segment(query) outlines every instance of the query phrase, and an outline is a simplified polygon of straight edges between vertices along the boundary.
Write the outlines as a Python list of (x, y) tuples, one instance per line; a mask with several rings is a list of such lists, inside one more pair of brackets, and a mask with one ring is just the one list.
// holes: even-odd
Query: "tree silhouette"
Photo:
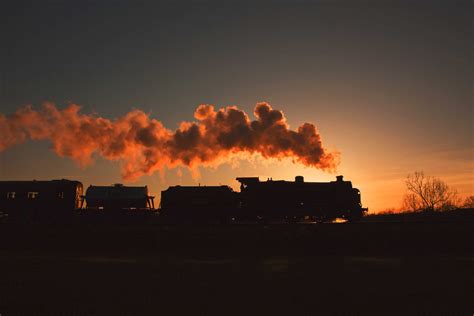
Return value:
[(474, 208), (474, 196), (470, 196), (466, 198), (462, 206), (464, 208)]
[(423, 172), (418, 171), (408, 175), (405, 181), (407, 192), (404, 197), (404, 206), (410, 210), (415, 211), (423, 210), (428, 211), (448, 210), (449, 209), (455, 208), (458, 203), (457, 200), (457, 192), (449, 187), (445, 182), (438, 178), (430, 176), (425, 176)]

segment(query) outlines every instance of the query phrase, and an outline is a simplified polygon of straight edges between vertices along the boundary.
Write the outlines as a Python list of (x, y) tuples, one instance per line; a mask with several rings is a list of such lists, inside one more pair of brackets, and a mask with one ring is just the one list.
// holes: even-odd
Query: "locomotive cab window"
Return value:
[(38, 198), (39, 194), (39, 192), (28, 192), (27, 198), (30, 199), (34, 199)]
[(15, 199), (16, 193), (17, 192), (7, 192), (7, 199)]
[(64, 192), (59, 192), (58, 195), (59, 200), (60, 199), (64, 199)]

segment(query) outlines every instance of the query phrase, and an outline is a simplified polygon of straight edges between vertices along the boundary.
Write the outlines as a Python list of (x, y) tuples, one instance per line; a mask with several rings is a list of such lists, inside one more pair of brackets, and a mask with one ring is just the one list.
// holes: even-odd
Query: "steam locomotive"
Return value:
[(336, 181), (332, 181), (328, 183), (318, 183), (304, 182), (303, 176), (296, 176), (295, 181), (271, 180), (261, 182), (258, 177), (242, 177), (235, 179), (241, 183), (240, 193), (234, 191), (228, 186), (174, 186), (169, 188), (161, 193), (161, 207), (160, 214), (164, 219), (174, 221), (226, 221), (230, 219), (238, 221), (282, 221), (297, 222), (305, 219), (320, 222), (330, 221), (340, 218), (350, 221), (357, 221), (367, 212), (368, 208), (363, 208), (361, 202), (360, 191), (352, 186), (351, 181), (344, 181), (342, 176), (336, 177)]
[(240, 177), (236, 179), (241, 184), (239, 193), (228, 186), (173, 186), (161, 192), (160, 209), (155, 209), (153, 196), (149, 195), (147, 187), (125, 186), (118, 184), (111, 186), (89, 186), (84, 196), (82, 182), (67, 180), (37, 181), (0, 181), (0, 214), (9, 219), (28, 221), (32, 220), (36, 221), (65, 220), (77, 216), (99, 217), (104, 216), (111, 218), (124, 215), (129, 219), (140, 218), (150, 220), (152, 213), (154, 218), (166, 223), (205, 222), (257, 221), (264, 222), (276, 220), (280, 221), (297, 222), (305, 219), (318, 222), (325, 222), (340, 218), (350, 221), (355, 221), (361, 218), (368, 209), (361, 206), (360, 190), (352, 187), (351, 181), (344, 181), (342, 176), (338, 176), (335, 181), (324, 183), (305, 182), (303, 176), (297, 176), (294, 181), (272, 180), (260, 181), (258, 177)]

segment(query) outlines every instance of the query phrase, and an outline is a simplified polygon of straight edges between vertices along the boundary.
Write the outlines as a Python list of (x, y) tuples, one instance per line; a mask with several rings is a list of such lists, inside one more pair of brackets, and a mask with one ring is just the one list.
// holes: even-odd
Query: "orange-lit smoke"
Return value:
[(58, 109), (52, 104), (45, 104), (38, 112), (29, 106), (20, 109), (8, 116), (0, 114), (0, 151), (29, 139), (51, 141), (55, 151), (59, 156), (72, 158), (84, 167), (92, 162), (92, 155), (96, 153), (106, 159), (122, 161), (122, 176), (128, 180), (133, 180), (144, 174), (150, 174), (165, 167), (187, 166), (192, 169), (200, 165), (210, 165), (220, 163), (234, 154), (259, 154), (265, 158), (290, 158), (295, 162), (308, 166), (328, 171), (334, 171), (339, 162), (339, 152), (330, 152), (323, 147), (320, 136), (314, 124), (304, 123), (295, 131), (290, 129), (283, 112), (273, 109), (268, 103), (258, 103), (254, 109), (255, 120), (250, 120), (246, 113), (233, 105), (216, 111), (212, 105), (200, 105), (193, 114), (198, 122), (182, 122), (176, 132), (165, 128), (161, 122), (151, 118), (146, 113), (135, 109), (119, 119), (113, 120), (79, 113), (81, 107), (73, 104), (62, 110)]

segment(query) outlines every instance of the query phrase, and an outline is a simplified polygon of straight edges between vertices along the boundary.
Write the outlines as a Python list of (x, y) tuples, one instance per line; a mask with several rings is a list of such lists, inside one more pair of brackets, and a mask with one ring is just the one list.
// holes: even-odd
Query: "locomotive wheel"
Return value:
[(347, 216), (346, 217), (347, 221), (350, 223), (354, 223), (358, 221), (362, 218), (362, 214), (351, 214)]

